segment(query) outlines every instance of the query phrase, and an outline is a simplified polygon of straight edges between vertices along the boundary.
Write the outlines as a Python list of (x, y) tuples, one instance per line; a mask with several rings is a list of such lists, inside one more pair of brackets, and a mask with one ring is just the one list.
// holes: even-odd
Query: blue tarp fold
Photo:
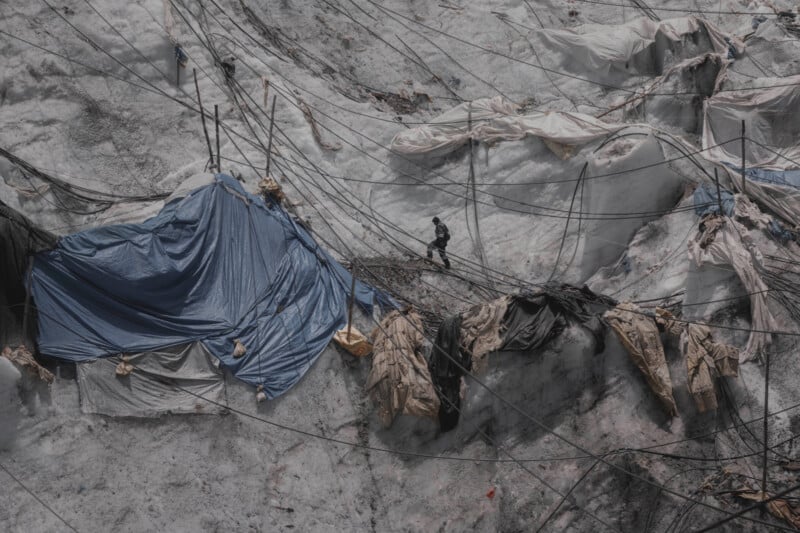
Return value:
[[(242, 381), (262, 386), (270, 399), (283, 393), (300, 379), (328, 344), (334, 332), (345, 324), (351, 275), (311, 238), (307, 231), (278, 206), (266, 206), (261, 198), (246, 193), (236, 180), (220, 173), (213, 183), (168, 203), (158, 215), (142, 223), (102, 227), (63, 237), (54, 250), (36, 255), (29, 287), (38, 310), (40, 352), (75, 362), (121, 353), (137, 353), (198, 340)], [(374, 302), (386, 307), (395, 305), (390, 297), (357, 280), (355, 301), (369, 313)], [(239, 338), (248, 350), (242, 358), (233, 359), (234, 340)]]

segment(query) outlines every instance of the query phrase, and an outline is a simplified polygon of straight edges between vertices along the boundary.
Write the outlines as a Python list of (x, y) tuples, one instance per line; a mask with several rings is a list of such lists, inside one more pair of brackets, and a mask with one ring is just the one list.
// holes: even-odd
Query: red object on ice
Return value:
[(494, 498), (495, 494), (495, 489), (493, 486), (486, 494), (487, 498), (492, 499)]

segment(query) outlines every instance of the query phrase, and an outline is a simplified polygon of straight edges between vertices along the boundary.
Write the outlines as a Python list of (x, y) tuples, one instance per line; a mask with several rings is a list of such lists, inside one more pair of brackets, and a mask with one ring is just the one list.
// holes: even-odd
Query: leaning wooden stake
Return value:
[(717, 168), (714, 168), (714, 177), (716, 186), (717, 194), (719, 209), (720, 216), (724, 216), (723, 206), (722, 202)]
[[(273, 97), (270, 119), (269, 137), (268, 144), (268, 148), (266, 168), (266, 177), (270, 177), (271, 152), (273, 137), (274, 116), (276, 103), (276, 94)], [(349, 331), (348, 336), (349, 338)]]
[(196, 88), (198, 104), (200, 111), (203, 129), (209, 153), (210, 159), (211, 164), (213, 165), (214, 158), (211, 144), (209, 136), (207, 131), (204, 110), (202, 105), (198, 82), (197, 80), (196, 69), (193, 69), (194, 83)]
[(355, 297), (354, 298), (355, 290), (355, 284), (356, 278), (354, 274), (355, 273), (351, 273), (351, 280), (350, 297), (348, 315), (347, 338), (348, 343), (350, 341), (350, 337), (352, 320), (352, 314)]
[(218, 106), (219, 105), (215, 104), (214, 109), (215, 122), (216, 140), (216, 152), (217, 156), (216, 163), (216, 168), (218, 172), (222, 172), (221, 165), (220, 138), (219, 123)]
[(746, 195), (746, 174), (745, 169), (746, 165), (745, 160), (745, 122), (743, 119), (741, 122), (741, 168), (742, 188), (742, 192)]

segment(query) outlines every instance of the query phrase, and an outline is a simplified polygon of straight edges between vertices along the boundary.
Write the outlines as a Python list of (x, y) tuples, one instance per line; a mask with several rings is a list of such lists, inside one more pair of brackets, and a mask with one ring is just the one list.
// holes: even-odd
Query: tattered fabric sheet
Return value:
[(461, 338), (461, 315), (455, 315), (445, 319), (439, 328), (429, 360), (429, 368), (436, 392), (440, 400), (439, 415), (440, 426), (442, 431), (449, 431), (457, 425), (460, 414), (462, 376), (467, 372), (471, 371), (471, 356), (469, 352), (462, 349)]
[(505, 296), (489, 302), (473, 306), (461, 315), (461, 325), (462, 343), (465, 349), (471, 353), (473, 373), (481, 373), (485, 371), (488, 361), (488, 354), (498, 350), (504, 341), (501, 333), (503, 329), (503, 322), (511, 297)]
[(48, 384), (53, 383), (54, 377), (52, 373), (40, 365), (35, 359), (33, 355), (24, 345), (20, 345), (16, 349), (12, 349), (8, 346), (4, 347), (1, 355), (13, 363), (18, 369), (27, 371), (28, 375), (34, 376)]
[[(433, 119), (429, 124), (401, 131), (392, 139), (391, 146), (392, 151), (399, 154), (425, 154), (444, 155), (464, 145), (471, 138), (478, 141), (489, 142), (504, 140), (519, 140), (529, 135), (538, 137), (547, 142), (568, 146), (581, 145), (598, 138), (607, 136), (629, 125), (623, 124), (609, 124), (591, 116), (579, 113), (550, 111), (518, 115), (519, 106), (500, 96), (463, 103)], [(558, 150), (558, 155), (563, 157), (564, 151)]]
[[(748, 173), (746, 188), (746, 195), (752, 199), (758, 204), (767, 208), (791, 228), (797, 227), (800, 220), (800, 187), (789, 184), (785, 184), (785, 180), (778, 180), (771, 182), (760, 179), (758, 180), (750, 179), (755, 173)], [(725, 167), (727, 173), (736, 190), (742, 193), (742, 185), (740, 173)], [(760, 173), (761, 177), (769, 174)]]
[(742, 353), (742, 362), (746, 362), (763, 353), (772, 341), (772, 336), (768, 332), (777, 329), (777, 324), (769, 309), (767, 301), (769, 288), (758, 273), (756, 264), (761, 262), (760, 254), (749, 241), (746, 235), (746, 229), (733, 219), (709, 216), (703, 220), (704, 230), (699, 232), (688, 244), (688, 256), (698, 267), (706, 264), (720, 266), (731, 265), (740, 279), (746, 291), (750, 295), (752, 328), (747, 344)]
[(384, 427), (390, 427), (397, 416), (401, 414), (406, 414), (437, 419), (440, 403), (433, 385), (427, 362), (422, 352), (425, 341), (421, 317), (413, 310), (404, 315), (396, 310), (389, 313), (373, 332), (373, 356), (372, 365), (366, 384), (366, 390), (378, 408), (378, 414)]
[(611, 327), (637, 367), (642, 371), (648, 384), (658, 398), (669, 416), (677, 416), (677, 409), (672, 390), (672, 384), (658, 327), (654, 319), (644, 314), (637, 305), (629, 302), (619, 303), (616, 308), (606, 312), (605, 317)]
[(700, 324), (687, 324), (680, 338), (681, 351), (686, 360), (687, 368), (687, 384), (697, 407), (700, 412), (715, 410), (718, 406), (714, 381), (717, 376), (738, 377), (739, 350), (732, 346), (715, 342), (708, 327)]
[(704, 101), (704, 112), (702, 144), (708, 159), (720, 162), (741, 169), (742, 158), (741, 149), (741, 122), (745, 121), (745, 162), (747, 167), (763, 167), (782, 170), (796, 169), (800, 160), (800, 123), (794, 118), (800, 115), (800, 75), (790, 77), (762, 79), (761, 83), (772, 86), (763, 88), (757, 87), (719, 93)]
[(225, 402), (225, 385), (222, 372), (215, 363), (215, 359), (199, 341), (174, 347), (125, 356), (125, 362), (133, 368), (125, 375), (118, 375), (116, 369), (122, 358), (114, 357), (77, 364), (77, 378), (82, 412), (113, 416), (152, 417), (167, 413), (220, 413)]

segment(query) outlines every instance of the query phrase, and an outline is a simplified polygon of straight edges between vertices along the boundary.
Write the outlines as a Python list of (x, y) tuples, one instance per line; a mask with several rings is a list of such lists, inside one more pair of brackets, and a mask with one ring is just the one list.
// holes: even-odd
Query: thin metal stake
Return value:
[(762, 484), (762, 494), (766, 495), (767, 487), (767, 471), (768, 439), (768, 426), (769, 404), (769, 390), (770, 368), (770, 359), (769, 352), (765, 350), (766, 363), (765, 374), (764, 408), (763, 437), (764, 444), (763, 457)]
[(176, 86), (180, 87), (180, 76), (181, 64), (180, 57), (177, 57), (177, 53), (176, 55)]
[(204, 110), (202, 105), (198, 82), (197, 80), (196, 69), (193, 69), (194, 82), (195, 84), (197, 95), (198, 105), (200, 109), (202, 123), (204, 134), (206, 140), (209, 153), (210, 159), (212, 166), (214, 158), (212, 148), (207, 130), (206, 125)]
[(221, 166), (220, 138), (219, 125), (218, 105), (216, 103), (214, 106), (215, 123), (216, 135), (216, 144), (217, 162), (216, 164), (218, 173), (222, 171)]
[(745, 169), (746, 165), (745, 160), (745, 120), (741, 120), (741, 168), (742, 188), (742, 192), (746, 195), (746, 178)]
[[(276, 99), (277, 95), (274, 95), (273, 98), (270, 119), (269, 137), (268, 144), (267, 162), (266, 167), (266, 177), (270, 177), (271, 150), (273, 138), (274, 114), (275, 113)], [(348, 335), (349, 338), (349, 332)]]
[(714, 168), (714, 177), (716, 186), (717, 194), (719, 209), (720, 216), (724, 216), (723, 206), (722, 202), (719, 182), (718, 177), (718, 172), (717, 168)]

